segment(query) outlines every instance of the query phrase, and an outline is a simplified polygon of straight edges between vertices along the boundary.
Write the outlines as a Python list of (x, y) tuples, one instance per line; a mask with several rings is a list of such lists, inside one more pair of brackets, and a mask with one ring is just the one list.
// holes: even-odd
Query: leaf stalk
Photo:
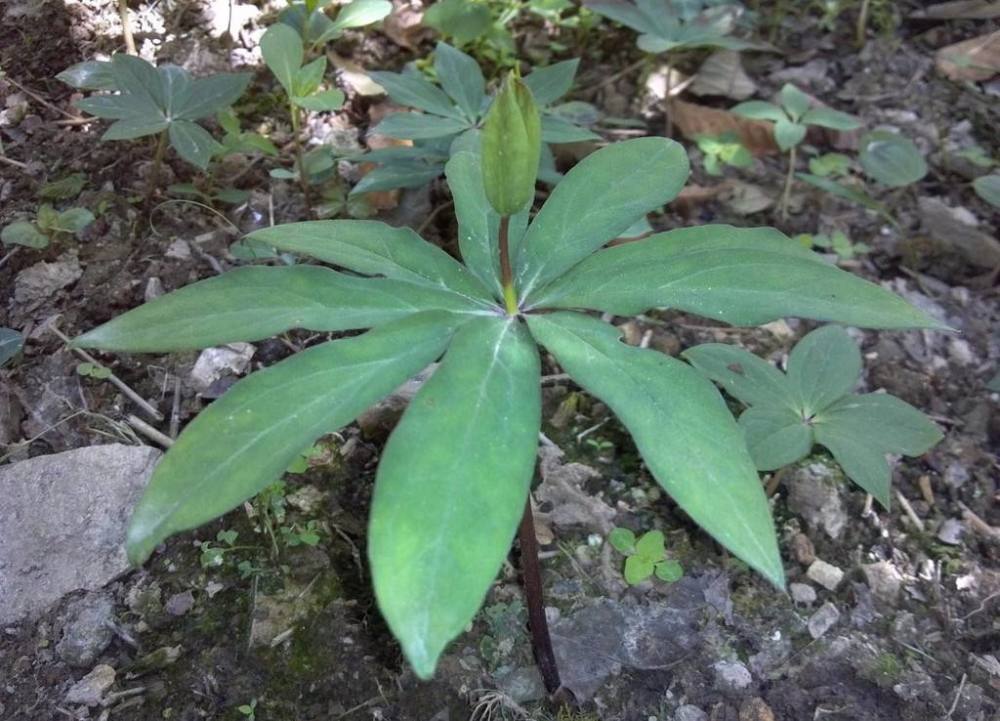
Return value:
[(505, 215), (500, 218), (499, 233), (499, 250), (502, 288), (506, 312), (511, 316), (519, 314), (518, 301), (516, 290), (514, 286), (509, 251), (509, 224), (510, 216)]
[(555, 694), (561, 687), (561, 683), (556, 660), (550, 636), (545, 612), (537, 542), (529, 493), (518, 531), (522, 577), (522, 583), (524, 588), (534, 655), (543, 679), (544, 684), (549, 694)]

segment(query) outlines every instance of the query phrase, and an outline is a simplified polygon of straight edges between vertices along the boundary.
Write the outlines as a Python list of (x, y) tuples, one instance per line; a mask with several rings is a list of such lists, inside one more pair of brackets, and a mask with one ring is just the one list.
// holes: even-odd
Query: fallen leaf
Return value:
[(943, 75), (952, 80), (986, 81), (1000, 72), (1000, 30), (947, 46), (938, 50), (935, 56), (936, 67)]
[(690, 87), (692, 93), (699, 96), (721, 96), (736, 100), (744, 100), (752, 96), (757, 91), (757, 86), (744, 70), (742, 66), (740, 53), (732, 50), (720, 50), (709, 56), (698, 70)]
[(1000, 17), (1000, 1), (994, 0), (957, 0), (955, 1), (939, 3), (915, 12), (909, 16), (914, 19), (990, 19)]
[(398, 0), (394, 0), (392, 13), (384, 18), (382, 25), (383, 32), (398, 45), (414, 51), (422, 41), (433, 37), (433, 31), (423, 23), (423, 10), (413, 7), (411, 3)]
[(747, 147), (754, 156), (777, 154), (779, 150), (773, 138), (772, 122), (768, 121), (744, 118), (727, 111), (678, 100), (672, 102), (672, 119), (674, 124), (686, 138), (693, 140), (702, 135), (720, 135), (727, 132), (735, 132), (743, 145)]
[(732, 211), (740, 215), (751, 215), (765, 210), (773, 205), (774, 200), (761, 186), (736, 180), (729, 180), (729, 193), (722, 198), (722, 203)]
[(360, 65), (331, 51), (328, 56), (332, 64), (340, 73), (341, 79), (353, 88), (358, 95), (365, 96), (375, 96), (384, 94), (384, 89), (374, 81)]

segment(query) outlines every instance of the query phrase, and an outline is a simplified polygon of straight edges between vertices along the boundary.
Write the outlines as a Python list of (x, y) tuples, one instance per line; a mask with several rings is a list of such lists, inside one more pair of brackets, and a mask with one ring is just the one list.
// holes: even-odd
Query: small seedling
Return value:
[(781, 150), (789, 154), (788, 167), (780, 208), (781, 218), (785, 221), (795, 171), (797, 147), (805, 138), (808, 126), (818, 126), (840, 130), (849, 130), (861, 127), (858, 119), (845, 113), (824, 107), (811, 107), (812, 101), (806, 94), (791, 84), (785, 84), (780, 91), (780, 105), (762, 101), (746, 101), (732, 108), (732, 112), (747, 118), (774, 121), (773, 133), (775, 141)]
[(253, 699), (247, 704), (238, 706), (237, 709), (242, 715), (246, 717), (247, 721), (255, 721), (256, 715), (257, 699)]
[(303, 525), (296, 523), (289, 526), (281, 526), (279, 529), (283, 542), (286, 547), (294, 547), (302, 545), (316, 546), (321, 539), (318, 521), (314, 520), (310, 520)]
[(332, 6), (331, 0), (305, 0), (305, 2), (293, 2), (279, 14), (279, 21), (295, 30), (310, 51), (315, 51), (327, 43), (340, 38), (345, 30), (370, 25), (384, 19), (392, 10), (392, 4), (387, 0), (356, 0), (340, 6), (335, 18), (331, 18), (327, 13), (327, 8)]
[(895, 188), (906, 186), (921, 180), (928, 173), (928, 166), (914, 143), (909, 139), (896, 133), (882, 130), (877, 130), (863, 136), (860, 142), (859, 161), (866, 175), (885, 186)]
[(373, 327), (374, 331), (319, 343), (241, 381), (197, 415), (160, 461), (130, 519), (125, 542), (131, 563), (142, 564), (167, 537), (213, 520), (269, 487), (314, 439), (343, 427), (435, 360), (441, 363), (412, 399), (380, 456), (370, 514), (367, 547), (375, 594), (382, 613), (418, 677), (431, 678), (444, 648), (473, 620), (519, 533), (533, 639), (549, 690), (560, 686), (546, 628), (529, 492), (536, 462), (541, 416), (541, 347), (580, 387), (603, 401), (629, 431), (651, 474), (694, 522), (779, 588), (785, 580), (769, 504), (741, 431), (715, 386), (685, 362), (656, 351), (624, 345), (618, 330), (598, 316), (632, 316), (657, 307), (695, 313), (726, 323), (749, 326), (788, 316), (827, 319), (871, 328), (944, 327), (887, 290), (837, 268), (773, 229), (713, 225), (678, 229), (608, 248), (604, 245), (679, 193), (690, 171), (685, 148), (665, 138), (646, 137), (613, 144), (594, 152), (571, 169), (530, 220), (541, 142), (541, 120), (527, 84), (508, 77), (484, 123), (480, 145), (454, 153), (446, 170), (457, 216), (460, 261), (407, 228), (369, 221), (341, 220), (294, 223), (257, 230), (249, 236), (284, 252), (311, 256), (343, 270), (304, 265), (243, 267), (162, 296), (78, 337), (75, 346), (129, 352), (167, 352), (264, 339), (297, 327), (327, 333)]
[(730, 131), (716, 136), (701, 135), (696, 138), (697, 145), (704, 155), (704, 169), (711, 175), (721, 175), (723, 166), (729, 166), (743, 168), (752, 165), (753, 158), (748, 148), (741, 143), (736, 133)]
[(612, 546), (626, 557), (624, 569), (624, 578), (629, 585), (638, 585), (653, 575), (657, 578), (668, 583), (677, 582), (683, 575), (683, 569), (680, 563), (667, 557), (663, 532), (656, 530), (647, 532), (637, 539), (630, 529), (615, 527), (607, 537)]
[(202, 568), (209, 568), (220, 567), (224, 562), (226, 554), (236, 550), (241, 550), (248, 547), (239, 547), (235, 545), (239, 534), (236, 530), (225, 529), (218, 531), (215, 542), (222, 545), (216, 545), (208, 541), (202, 542), (199, 547), (200, 553), (199, 561)]
[(78, 102), (78, 108), (96, 116), (116, 121), (103, 133), (102, 140), (129, 140), (152, 135), (158, 138), (149, 188), (157, 186), (164, 153), (168, 144), (185, 160), (203, 170), (220, 147), (217, 141), (195, 121), (211, 116), (235, 102), (243, 93), (252, 77), (250, 73), (221, 74), (195, 79), (183, 68), (168, 64), (156, 67), (136, 56), (117, 54), (109, 61), (90, 61), (73, 66), (56, 76), (73, 87), (95, 90), (115, 90), (116, 94), (93, 95)]
[(100, 380), (106, 380), (112, 376), (111, 370), (104, 366), (89, 362), (78, 363), (75, 369), (76, 373), (80, 376)]
[(56, 201), (69, 200), (78, 196), (86, 184), (86, 179), (83, 173), (74, 173), (55, 181), (49, 182), (42, 186), (38, 193), (38, 197), (43, 200)]
[(807, 248), (815, 247), (834, 254), (841, 260), (850, 260), (859, 255), (870, 251), (870, 246), (862, 242), (854, 243), (843, 231), (836, 230), (831, 234), (802, 234), (795, 237)]
[(889, 394), (873, 393), (859, 395), (852, 393), (862, 369), (862, 356), (856, 344), (842, 327), (830, 324), (806, 335), (789, 354), (786, 373), (781, 373), (769, 363), (741, 348), (720, 344), (705, 344), (689, 349), (681, 354), (699, 371), (725, 389), (727, 393), (748, 406), (739, 419), (751, 455), (759, 471), (774, 470), (805, 458), (816, 444), (826, 447), (850, 478), (887, 508), (889, 504), (891, 473), (886, 454), (921, 455), (942, 439), (942, 433), (929, 418), (903, 401)]
[(0, 327), (0, 366), (2, 366), (14, 357), (22, 348), (24, 340), (22, 334), (12, 329), (4, 327)]
[(43, 249), (60, 236), (77, 235), (95, 220), (94, 214), (85, 208), (75, 207), (60, 211), (55, 210), (51, 205), (44, 204), (39, 207), (34, 221), (17, 221), (6, 226), (0, 232), (0, 241), (5, 245), (21, 246), (36, 249)]
[(827, 153), (810, 159), (808, 165), (810, 173), (816, 176), (826, 178), (833, 178), (845, 176), (849, 173), (851, 165), (851, 161), (848, 156), (840, 153)]
[[(398, 139), (414, 141), (414, 146), (388, 148), (367, 153), (357, 160), (380, 163), (380, 167), (367, 174), (355, 187), (352, 193), (420, 186), (441, 175), (451, 154), (476, 143), (469, 135), (481, 127), (490, 105), (485, 78), (477, 62), (470, 56), (445, 43), (438, 43), (435, 53), (434, 67), (440, 88), (416, 72), (371, 72), (371, 76), (396, 103), (416, 108), (420, 113), (404, 112), (389, 114), (370, 132)], [(599, 136), (581, 126), (581, 122), (597, 122), (596, 110), (588, 104), (577, 102), (554, 104), (572, 88), (579, 60), (573, 59), (536, 69), (523, 79), (541, 108), (542, 142), (552, 144), (599, 140)], [(543, 145), (541, 177), (545, 182), (558, 182), (550, 150)]]

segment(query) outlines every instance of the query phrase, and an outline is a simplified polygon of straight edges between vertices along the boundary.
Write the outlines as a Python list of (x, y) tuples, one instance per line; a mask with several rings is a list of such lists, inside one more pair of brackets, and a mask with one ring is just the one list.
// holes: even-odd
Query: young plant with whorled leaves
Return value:
[(293, 223), (254, 232), (253, 239), (336, 266), (245, 267), (199, 282), (145, 304), (77, 338), (76, 345), (113, 351), (164, 352), (261, 339), (299, 327), (323, 333), (375, 327), (361, 335), (320, 343), (239, 382), (188, 425), (157, 468), (127, 528), (127, 550), (133, 563), (141, 563), (169, 536), (216, 519), (272, 483), (317, 437), (335, 431), (436, 360), (441, 364), (416, 394), (384, 448), (376, 477), (366, 546), (378, 605), (418, 676), (430, 678), (443, 650), (473, 619), (507, 555), (519, 527), (531, 625), (546, 683), (552, 691), (559, 678), (540, 638), (545, 636), (529, 494), (541, 425), (541, 346), (581, 387), (607, 403), (630, 433), (650, 472), (680, 507), (711, 536), (776, 586), (784, 586), (784, 573), (769, 507), (744, 437), (715, 386), (684, 361), (621, 343), (619, 331), (590, 311), (629, 316), (654, 308), (671, 308), (738, 325), (754, 325), (789, 315), (881, 328), (934, 328), (940, 325), (900, 298), (829, 264), (775, 230), (712, 225), (658, 233), (638, 241), (601, 249), (640, 218), (677, 196), (689, 172), (687, 156), (681, 145), (663, 138), (639, 138), (601, 148), (575, 166), (531, 218), (541, 122), (524, 82), (507, 81), (484, 127), (480, 152), (461, 151), (449, 160), (447, 174), (455, 205), (462, 262), (406, 229), (369, 221), (337, 220)]

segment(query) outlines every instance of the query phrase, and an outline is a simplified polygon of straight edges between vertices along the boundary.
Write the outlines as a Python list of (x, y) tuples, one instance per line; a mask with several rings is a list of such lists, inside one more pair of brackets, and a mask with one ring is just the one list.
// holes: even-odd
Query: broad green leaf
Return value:
[(810, 97), (790, 83), (786, 83), (782, 88), (780, 92), (780, 98), (782, 106), (789, 116), (794, 121), (800, 121), (802, 117), (808, 110), (811, 104)]
[[(333, 24), (337, 30), (367, 26), (381, 20), (390, 14), (392, 10), (392, 4), (387, 0), (353, 0), (353, 2), (341, 7)], [(326, 41), (322, 37), (319, 42)]]
[(464, 45), (487, 33), (492, 25), (492, 20), (489, 8), (484, 5), (463, 0), (438, 0), (427, 8), (423, 18), (424, 24), (452, 38), (458, 46)]
[(800, 406), (784, 375), (771, 364), (744, 349), (732, 345), (712, 343), (695, 346), (682, 352), (682, 356), (703, 375), (720, 385), (730, 395), (746, 405), (771, 405), (794, 409)]
[(857, 345), (841, 326), (829, 325), (813, 331), (800, 340), (790, 353), (786, 370), (788, 384), (797, 397), (804, 416), (810, 417), (852, 391), (862, 371), (862, 357)]
[(973, 182), (973, 186), (976, 193), (980, 198), (995, 207), (1000, 208), (1000, 174), (994, 173), (976, 178)]
[(444, 164), (428, 165), (424, 163), (395, 163), (382, 165), (367, 173), (351, 191), (352, 195), (383, 190), (419, 187), (440, 176), (444, 170)]
[(773, 229), (747, 229), (718, 225), (674, 230), (601, 251), (584, 260), (529, 300), (527, 308), (589, 308), (621, 315), (636, 315), (652, 308), (675, 308), (736, 325), (757, 325), (789, 315), (873, 328), (941, 328), (945, 327), (896, 295), (824, 262), (821, 258)]
[(318, 89), (322, 81), (326, 68), (326, 56), (320, 56), (297, 70), (294, 75), (292, 87), (290, 94), (293, 97), (302, 98), (310, 95)]
[(784, 574), (766, 496), (744, 443), (743, 435), (715, 387), (687, 364), (660, 353), (623, 345), (615, 328), (582, 314), (562, 312), (527, 316), (530, 331), (580, 386), (607, 404), (630, 432), (638, 449), (654, 477), (689, 516), (718, 541), (780, 588), (784, 586)]
[(455, 104), (442, 90), (418, 74), (409, 74), (378, 71), (369, 73), (370, 77), (385, 90), (392, 100), (399, 104), (408, 106), (440, 116), (465, 123)]
[(56, 75), (56, 78), (76, 88), (90, 90), (118, 90), (111, 68), (111, 61), (85, 61), (74, 65)]
[(217, 153), (222, 147), (205, 129), (195, 123), (185, 120), (175, 120), (169, 124), (169, 136), (171, 145), (183, 159), (203, 170), (207, 167), (213, 155)]
[(454, 316), (424, 312), (357, 337), (323, 343), (247, 377), (197, 415), (160, 462), (132, 516), (127, 530), (126, 549), (133, 565), (146, 561), (158, 544), (175, 533), (196, 527), (225, 513), (277, 480), (294, 459), (320, 436), (337, 430), (441, 355), (454, 331)]
[(540, 107), (550, 105), (570, 91), (579, 63), (579, 59), (571, 59), (533, 70), (529, 75), (524, 78), (524, 82), (532, 92), (536, 102)]
[(288, 95), (292, 94), (296, 74), (302, 64), (304, 53), (302, 39), (294, 29), (283, 23), (276, 23), (268, 28), (260, 40), (261, 51), (265, 62)]
[(664, 558), (665, 554), (665, 540), (662, 532), (657, 530), (653, 530), (642, 535), (635, 544), (635, 554), (656, 562)]
[(79, 233), (95, 220), (93, 213), (87, 209), (77, 207), (68, 209), (59, 213), (57, 217), (55, 225), (53, 229), (62, 232), (74, 234)]
[(43, 249), (49, 246), (50, 240), (48, 236), (38, 230), (35, 224), (27, 221), (16, 221), (4, 227), (0, 234), (0, 241), (5, 245), (16, 245), (36, 249)]
[(807, 130), (806, 126), (786, 119), (777, 121), (774, 127), (774, 137), (776, 142), (781, 150), (786, 151), (799, 144), (805, 137)]
[(252, 77), (251, 73), (222, 73), (207, 77), (194, 80), (186, 102), (180, 107), (174, 117), (178, 119), (195, 120), (212, 115), (232, 105), (245, 91)]
[(377, 474), (369, 525), (368, 550), (374, 587), (380, 610), (419, 678), (430, 678), (444, 646), (462, 632), (475, 615), (509, 551), (526, 502), (535, 463), (540, 422), (540, 363), (537, 349), (526, 329), (517, 318), (496, 317), (474, 320), (459, 329), (441, 365), (414, 398), (385, 447)]
[(285, 224), (252, 232), (247, 237), (261, 241), (281, 250), (308, 255), (323, 261), (366, 275), (378, 275), (449, 290), (479, 300), (489, 300), (488, 291), (465, 267), (441, 249), (425, 241), (410, 228), (396, 228), (377, 221), (355, 220), (325, 220)]
[(142, 116), (119, 120), (114, 123), (106, 130), (101, 139), (105, 141), (118, 140), (129, 140), (162, 132), (169, 127), (169, 123), (160, 116)]
[(13, 357), (23, 347), (23, 338), (22, 334), (12, 329), (4, 327), (0, 327), (0, 367)]
[(866, 174), (877, 181), (890, 187), (901, 187), (919, 181), (929, 172), (926, 162), (914, 143), (907, 138), (888, 131), (874, 131), (862, 137), (859, 155), (859, 160)]
[(621, 0), (584, 0), (584, 7), (641, 33), (648, 33), (656, 29), (656, 23), (632, 3)]
[(182, 107), (191, 100), (191, 94), (193, 85), (191, 75), (181, 67), (171, 64), (164, 64), (157, 68), (157, 72), (160, 82), (161, 93), (164, 99), (163, 112), (169, 121), (176, 117)]
[(520, 294), (526, 298), (532, 290), (559, 276), (578, 262), (631, 226), (636, 220), (674, 198), (683, 186), (689, 173), (688, 155), (681, 145), (665, 138), (647, 137), (613, 144), (592, 153), (575, 166), (555, 188), (528, 228), (516, 259), (516, 280)]
[(637, 585), (651, 576), (654, 571), (654, 562), (645, 556), (634, 555), (626, 558), (624, 569), (624, 578), (629, 585)]
[(886, 451), (877, 444), (854, 429), (841, 424), (818, 424), (815, 429), (816, 442), (828, 449), (847, 476), (878, 501), (887, 510), (890, 506), (892, 471), (886, 459)]
[(635, 535), (631, 530), (626, 528), (616, 527), (608, 534), (608, 541), (616, 550), (625, 555), (630, 555), (635, 553), (635, 545), (636, 539)]
[(127, 101), (136, 108), (136, 115), (160, 111), (167, 106), (167, 99), (164, 94), (160, 76), (155, 67), (141, 58), (125, 54), (117, 54), (112, 57), (112, 74), (119, 91), (128, 96)]
[[(499, 261), (498, 240), (500, 217), (486, 198), (481, 159), (478, 153), (463, 150), (454, 154), (446, 167), (446, 175), (455, 206), (455, 212), (458, 222), (458, 236), (459, 248), (466, 267), (480, 279), (496, 298), (502, 298)], [(508, 230), (509, 246), (512, 255), (516, 253), (527, 224), (530, 208), (526, 207), (523, 211), (511, 217)]]
[(771, 103), (762, 101), (745, 101), (733, 107), (730, 112), (751, 119), (768, 120), (776, 122), (787, 121), (788, 117), (780, 107)]
[(420, 113), (402, 112), (387, 115), (371, 132), (399, 139), (411, 139), (415, 140), (441, 138), (457, 134), (470, 127), (467, 120)]
[(76, 197), (81, 191), (85, 184), (86, 178), (83, 173), (74, 173), (56, 181), (47, 183), (39, 190), (38, 195), (40, 199), (55, 200), (66, 200)]
[(749, 408), (739, 417), (739, 425), (744, 432), (747, 447), (757, 469), (763, 471), (778, 469), (805, 457), (812, 448), (814, 441), (813, 430), (804, 420), (801, 414), (790, 408), (773, 405), (762, 405)]
[(542, 142), (557, 144), (600, 140), (601, 136), (578, 126), (560, 117), (544, 113), (541, 117)]
[[(77, 108), (97, 117), (109, 119), (123, 119), (133, 114), (134, 108), (130, 105), (126, 96), (119, 95), (97, 95), (82, 99), (76, 102)], [(149, 111), (153, 117), (158, 117), (157, 112)]]
[(338, 110), (342, 107), (345, 99), (344, 93), (338, 89), (328, 89), (313, 94), (307, 97), (293, 97), (292, 100), (298, 106), (310, 111), (319, 112), (326, 112)]
[(439, 42), (435, 50), (434, 65), (440, 83), (445, 92), (452, 98), (468, 119), (473, 120), (478, 119), (485, 96), (485, 80), (478, 64), (475, 59), (445, 43)]
[(819, 107), (808, 110), (800, 119), (801, 124), (820, 126), (840, 130), (851, 130), (861, 127), (860, 121), (855, 117), (846, 113), (828, 108)]
[(165, 352), (209, 347), (232, 342), (261, 340), (297, 327), (326, 332), (372, 327), (403, 318), (424, 309), (457, 312), (475, 312), (476, 308), (457, 295), (411, 283), (381, 278), (362, 278), (315, 266), (299, 265), (288, 267), (244, 267), (190, 285), (146, 303), (78, 337), (74, 342), (76, 346), (134, 352)]

